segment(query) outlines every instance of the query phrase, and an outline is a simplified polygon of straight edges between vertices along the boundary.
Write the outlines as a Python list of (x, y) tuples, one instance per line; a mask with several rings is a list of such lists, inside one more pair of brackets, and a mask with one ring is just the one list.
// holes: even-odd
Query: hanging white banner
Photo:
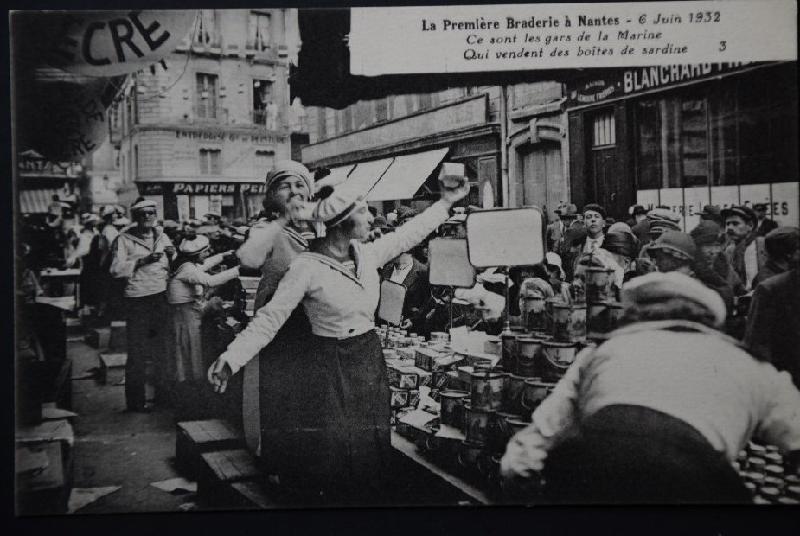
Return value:
[(186, 36), (195, 22), (197, 10), (151, 10), (145, 11), (58, 12), (42, 14), (42, 35), (51, 35), (46, 50), (46, 60), (50, 65), (71, 72), (95, 76), (113, 76), (129, 73), (143, 68), (161, 59), (173, 51)]
[(389, 74), (446, 73), (608, 67), (623, 67), (744, 61), (797, 60), (797, 3), (793, 0), (733, 1), (710, 0), (661, 2), (451, 6), (379, 8), (352, 8), (349, 40), (351, 74), (373, 76)]

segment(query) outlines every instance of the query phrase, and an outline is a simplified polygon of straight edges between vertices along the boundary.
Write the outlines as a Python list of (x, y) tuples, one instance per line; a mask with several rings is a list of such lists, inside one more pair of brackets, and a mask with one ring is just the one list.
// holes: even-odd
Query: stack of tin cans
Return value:
[(737, 459), (734, 463), (734, 467), (743, 479), (745, 487), (750, 491), (756, 504), (776, 504), (795, 505), (800, 504), (800, 475), (794, 474), (785, 466), (783, 458), (779, 452), (777, 447), (750, 442), (739, 454)]

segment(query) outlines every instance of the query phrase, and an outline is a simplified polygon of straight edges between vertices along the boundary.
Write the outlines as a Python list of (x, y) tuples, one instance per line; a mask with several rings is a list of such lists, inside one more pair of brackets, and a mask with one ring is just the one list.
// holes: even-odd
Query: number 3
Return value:
[(721, 41), (719, 42), (720, 46), (719, 50), (720, 52), (726, 50), (726, 41)]

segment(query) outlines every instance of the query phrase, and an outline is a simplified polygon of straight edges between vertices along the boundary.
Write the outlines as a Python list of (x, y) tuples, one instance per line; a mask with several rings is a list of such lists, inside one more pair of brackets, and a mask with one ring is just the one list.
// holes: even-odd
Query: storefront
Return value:
[(156, 202), (160, 213), (164, 218), (182, 222), (191, 219), (201, 219), (206, 213), (218, 213), (230, 221), (239, 218), (247, 219), (258, 214), (262, 208), (262, 204), (266, 191), (264, 182), (219, 183), (213, 182), (140, 182), (137, 186), (141, 195)]
[(614, 218), (627, 218), (628, 206), (639, 204), (649, 207), (664, 205), (683, 215), (683, 227), (689, 231), (699, 220), (698, 214), (707, 203), (723, 207), (740, 204), (768, 203), (770, 216), (782, 225), (798, 225), (797, 98), (797, 62), (773, 62), (768, 63), (728, 63), (603, 70), (568, 82), (567, 103), (570, 145), (570, 169), (572, 201), (580, 206), (593, 201), (603, 204)]
[(54, 163), (47, 160), (35, 151), (29, 150), (18, 154), (18, 174), (19, 180), (16, 185), (19, 199), (19, 209), (21, 214), (46, 214), (55, 197), (59, 200), (77, 205), (79, 201), (78, 191), (80, 187), (79, 183), (83, 173), (82, 167), (78, 164), (70, 163)]

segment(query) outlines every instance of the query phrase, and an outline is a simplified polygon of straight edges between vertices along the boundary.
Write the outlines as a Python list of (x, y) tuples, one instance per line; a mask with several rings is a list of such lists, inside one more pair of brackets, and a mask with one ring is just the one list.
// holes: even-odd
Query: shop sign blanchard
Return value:
[(714, 63), (654, 66), (614, 70), (600, 78), (584, 79), (576, 82), (568, 91), (568, 105), (573, 106), (578, 106), (596, 103), (614, 98), (622, 97), (657, 88), (666, 87), (688, 81), (697, 80), (740, 69), (750, 64), (749, 62), (729, 62), (727, 63)]

